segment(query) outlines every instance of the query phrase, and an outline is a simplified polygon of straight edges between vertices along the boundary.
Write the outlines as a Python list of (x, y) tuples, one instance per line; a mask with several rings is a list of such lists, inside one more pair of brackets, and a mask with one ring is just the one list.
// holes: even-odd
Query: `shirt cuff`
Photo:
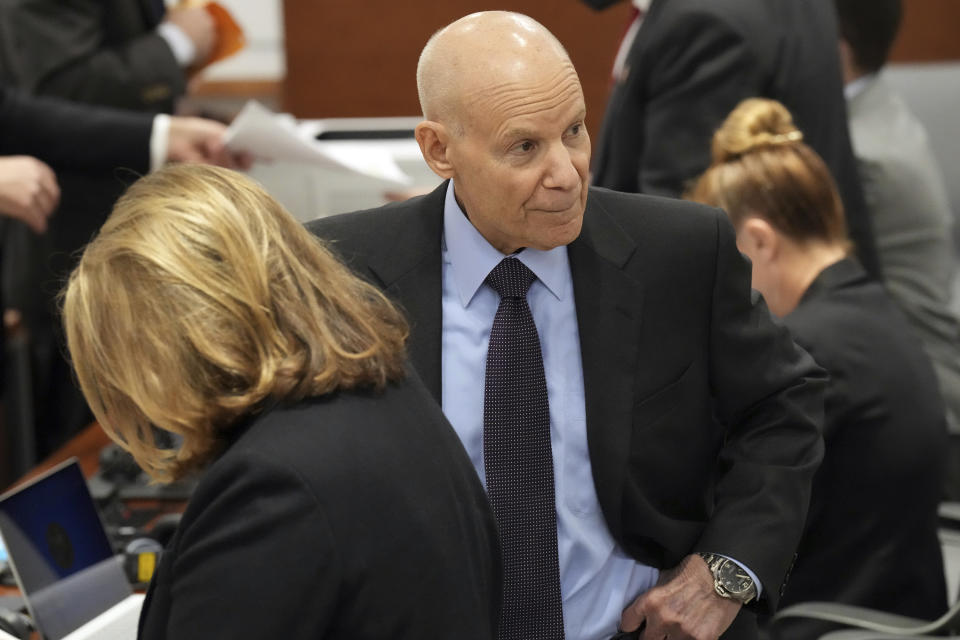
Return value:
[(757, 593), (756, 597), (758, 600), (762, 592), (762, 585), (757, 576), (752, 570), (743, 563), (736, 559), (722, 554), (714, 554), (729, 559), (735, 563), (748, 573), (748, 574), (757, 588)]
[(150, 158), (149, 171), (154, 171), (165, 164), (168, 155), (169, 139), (169, 135), (171, 123), (171, 117), (166, 114), (157, 114), (153, 120), (149, 148)]
[(164, 21), (157, 26), (156, 31), (158, 35), (166, 41), (179, 65), (185, 68), (191, 65), (195, 61), (197, 52), (196, 47), (194, 43), (179, 26), (168, 21)]

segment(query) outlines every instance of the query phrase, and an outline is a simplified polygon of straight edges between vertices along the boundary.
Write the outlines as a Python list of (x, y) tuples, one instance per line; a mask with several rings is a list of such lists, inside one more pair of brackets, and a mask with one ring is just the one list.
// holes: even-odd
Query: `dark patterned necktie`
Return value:
[(487, 491), (499, 525), (504, 558), (504, 587), (503, 606), (498, 633), (498, 640), (562, 640), (564, 636), (562, 606), (559, 576), (553, 465), (551, 450), (548, 398), (539, 337), (525, 296), (536, 276), (519, 259), (505, 258), (491, 271), (486, 281), (501, 297), (491, 330), (486, 366), (484, 402), (484, 456)]

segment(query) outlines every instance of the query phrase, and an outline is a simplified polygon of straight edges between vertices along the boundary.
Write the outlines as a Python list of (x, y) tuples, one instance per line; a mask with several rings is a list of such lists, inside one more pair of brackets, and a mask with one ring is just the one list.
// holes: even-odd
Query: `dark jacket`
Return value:
[[(761, 608), (775, 608), (805, 517), (811, 479), (822, 454), (822, 371), (769, 316), (765, 307), (750, 303), (750, 267), (736, 250), (733, 231), (723, 212), (687, 202), (593, 189), (589, 193), (582, 234), (567, 247), (574, 287), (584, 377), (589, 454), (600, 506), (613, 537), (630, 556), (659, 568), (673, 567), (687, 554), (699, 550), (724, 553), (748, 564), (766, 585)], [(445, 183), (430, 195), (374, 210), (317, 220), (307, 227), (331, 243), (359, 273), (381, 287), (406, 310), (412, 323), (411, 358), (430, 391), (440, 401), (441, 349), (441, 239)], [(727, 637), (751, 637), (748, 611)]]
[(492, 640), (500, 601), (500, 557), (495, 522), (478, 478), (458, 438), (415, 375), (405, 382), (388, 386), (382, 394), (366, 391), (341, 392), (266, 411), (241, 428), (226, 452), (204, 473), (159, 567), (143, 609), (139, 637), (143, 640), (258, 639), (424, 640), (428, 638)]
[[(808, 288), (796, 309), (784, 318), (785, 324), (831, 376), (826, 403), (824, 460), (816, 475), (808, 519), (792, 577), (781, 602), (782, 606), (813, 600), (857, 605), (927, 620), (938, 618), (948, 607), (941, 549), (937, 534), (937, 515), (947, 439), (943, 404), (931, 365), (905, 320), (878, 283), (872, 283), (857, 264), (845, 259), (825, 269)], [(793, 640), (816, 638), (831, 626), (803, 619), (785, 619), (777, 624), (777, 637)]]
[(34, 93), (61, 97), (83, 102), (153, 112), (172, 112), (175, 101), (186, 92), (186, 74), (177, 61), (169, 45), (155, 30), (163, 16), (163, 0), (5, 0), (0, 7), (0, 73), (5, 81)]
[(593, 168), (595, 185), (623, 191), (677, 196), (709, 166), (712, 135), (740, 100), (754, 96), (780, 100), (790, 111), (806, 142), (823, 158), (837, 182), (845, 207), (851, 236), (857, 247), (858, 257), (872, 275), (880, 274), (871, 223), (861, 188), (849, 136), (838, 51), (838, 37), (833, 0), (654, 0), (627, 55), (625, 72), (613, 89), (597, 144)]

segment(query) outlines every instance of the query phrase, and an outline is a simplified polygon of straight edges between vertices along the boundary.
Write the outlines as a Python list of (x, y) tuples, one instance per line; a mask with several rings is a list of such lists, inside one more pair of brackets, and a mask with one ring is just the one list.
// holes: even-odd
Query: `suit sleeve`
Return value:
[[(682, 194), (690, 181), (700, 175), (709, 165), (711, 140), (714, 132), (730, 112), (743, 98), (759, 95), (763, 84), (762, 71), (766, 64), (759, 60), (750, 39), (712, 10), (692, 9), (668, 16), (662, 25), (657, 24), (656, 41), (648, 44), (647, 49), (653, 53), (641, 60), (639, 64), (651, 64), (653, 68), (643, 71), (647, 76), (643, 150), (639, 165), (638, 185), (641, 192), (676, 197)], [(638, 37), (645, 37), (642, 28)]]
[(57, 96), (73, 100), (122, 108), (155, 112), (172, 110), (174, 99), (186, 91), (186, 78), (168, 45), (154, 30), (142, 24), (145, 29), (124, 42), (105, 44), (105, 20), (117, 18), (106, 14), (112, 9), (102, 0), (19, 0), (4, 12), (5, 37), (15, 39), (18, 84), (37, 94)]
[(182, 640), (205, 640), (210, 638), (315, 640), (327, 636), (337, 604), (340, 569), (337, 560), (336, 545), (320, 504), (294, 471), (267, 460), (266, 456), (247, 453), (216, 469), (214, 478), (206, 478), (192, 499), (176, 549), (177, 556), (171, 567), (171, 606), (164, 637)]
[(117, 167), (128, 168), (144, 174), (149, 168), (149, 150), (153, 116), (144, 114), (84, 105), (51, 98), (34, 97), (0, 86), (0, 155), (32, 155), (58, 169), (107, 170)]
[(757, 574), (763, 586), (763, 604), (774, 611), (805, 524), (813, 476), (823, 457), (822, 429), (826, 376), (809, 355), (795, 343), (786, 329), (772, 321), (763, 303), (750, 303), (750, 265), (736, 250), (734, 232), (722, 212), (718, 211), (716, 265), (710, 335), (710, 377), (717, 415), (727, 430), (718, 461), (714, 511), (696, 549), (718, 552), (741, 561)]

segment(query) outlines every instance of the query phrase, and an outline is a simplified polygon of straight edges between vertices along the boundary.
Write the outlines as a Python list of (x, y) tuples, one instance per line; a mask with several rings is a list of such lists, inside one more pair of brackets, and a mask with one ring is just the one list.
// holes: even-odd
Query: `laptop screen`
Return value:
[(0, 497), (0, 534), (7, 549), (10, 563), (36, 625), (47, 640), (58, 640), (130, 595), (132, 591), (123, 571), (120, 561), (116, 559), (77, 461), (71, 459), (32, 481)]

